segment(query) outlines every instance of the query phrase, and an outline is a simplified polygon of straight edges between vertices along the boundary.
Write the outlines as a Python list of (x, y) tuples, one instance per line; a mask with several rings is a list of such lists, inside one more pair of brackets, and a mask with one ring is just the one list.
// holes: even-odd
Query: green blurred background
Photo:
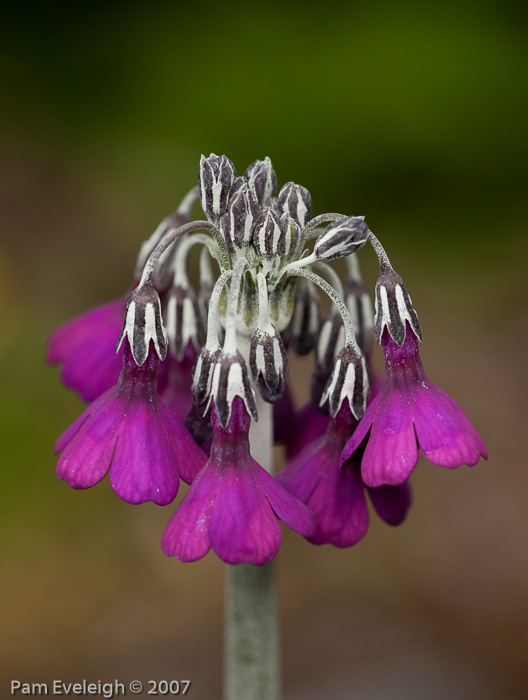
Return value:
[[(0, 14), (0, 201), (0, 330), (1, 588), (2, 639), (0, 685), (7, 698), (9, 681), (192, 679), (195, 699), (220, 698), (224, 566), (212, 555), (188, 566), (162, 556), (159, 540), (173, 507), (130, 506), (119, 501), (106, 482), (87, 492), (75, 492), (54, 477), (53, 441), (81, 412), (82, 402), (59, 385), (56, 370), (44, 366), (43, 351), (50, 330), (68, 317), (123, 293), (129, 284), (139, 245), (196, 181), (200, 153), (227, 153), (241, 173), (253, 159), (271, 156), (281, 184), (291, 179), (310, 188), (315, 210), (364, 214), (407, 284), (424, 328), (422, 357), (429, 376), (459, 401), (481, 432), (491, 453), (489, 462), (452, 472), (421, 461), (414, 475), (415, 504), (405, 525), (395, 530), (373, 519), (367, 538), (350, 550), (315, 547), (287, 531), (278, 560), (286, 697), (292, 700), (319, 698), (521, 699), (528, 696), (525, 662), (528, 655), (528, 477), (526, 471), (527, 302), (526, 271), (528, 125), (528, 10), (521, 2), (382, 2), (273, 4), (177, 5), (169, 2), (18, 3), (5, 6)], [(297, 402), (304, 400), (311, 360), (302, 361), (292, 372)], [(376, 271), (373, 257), (365, 253), (365, 277), (373, 285)]]

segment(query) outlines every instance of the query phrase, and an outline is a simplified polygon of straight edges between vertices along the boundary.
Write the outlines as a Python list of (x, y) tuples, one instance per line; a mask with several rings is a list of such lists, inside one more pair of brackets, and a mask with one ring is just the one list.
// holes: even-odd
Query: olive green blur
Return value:
[[(106, 481), (86, 492), (76, 492), (55, 477), (54, 441), (83, 410), (82, 402), (60, 384), (56, 369), (44, 365), (44, 346), (51, 329), (68, 318), (128, 290), (139, 245), (197, 181), (199, 154), (227, 154), (241, 174), (252, 160), (270, 155), (281, 185), (292, 179), (310, 189), (315, 214), (332, 211), (365, 216), (406, 283), (425, 333), (421, 351), (427, 375), (459, 402), (484, 438), (491, 458), (472, 469), (447, 470), (421, 460), (413, 476), (414, 505), (405, 524), (393, 530), (372, 515), (368, 536), (352, 550), (316, 547), (287, 531), (278, 560), (286, 700), (394, 697), (463, 700), (522, 700), (528, 693), (524, 664), (528, 650), (528, 472), (526, 468), (527, 313), (526, 268), (528, 209), (528, 10), (525, 3), (509, 1), (381, 2), (204, 3), (140, 2), (12, 3), (0, 15), (0, 439), (2, 688), (15, 678), (23, 682), (191, 679), (193, 700), (220, 698), (224, 567), (212, 554), (189, 566), (164, 558), (159, 539), (174, 507), (132, 506), (119, 501)], [(312, 358), (291, 362), (296, 403), (307, 399)], [(371, 289), (376, 279), (375, 256), (365, 249), (359, 257)]]

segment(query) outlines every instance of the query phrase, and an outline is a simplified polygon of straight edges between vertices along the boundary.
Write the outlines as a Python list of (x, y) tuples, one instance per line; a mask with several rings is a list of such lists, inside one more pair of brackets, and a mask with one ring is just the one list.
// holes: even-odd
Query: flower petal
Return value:
[(59, 326), (51, 335), (46, 350), (46, 358), (49, 363), (54, 364), (63, 362), (68, 355), (85, 343), (101, 333), (105, 333), (108, 327), (117, 328), (116, 343), (122, 324), (126, 300), (116, 299), (94, 308), (85, 313), (81, 314)]
[(164, 532), (162, 539), (162, 549), (167, 556), (175, 556), (183, 562), (195, 561), (203, 557), (209, 550), (211, 546), (209, 535), (209, 524), (216, 497), (216, 484), (213, 470), (206, 465), (196, 477), (182, 502), (171, 518)]
[(398, 486), (389, 486), (385, 485), (374, 488), (367, 488), (372, 503), (378, 515), (388, 524), (396, 526), (403, 522), (412, 503), (412, 489), (409, 481), (406, 481)]
[(89, 488), (102, 480), (107, 473), (111, 465), (117, 441), (116, 420), (116, 410), (106, 410), (90, 413), (90, 407), (59, 440), (57, 444), (58, 449), (64, 446), (57, 465), (57, 476), (74, 488), (79, 489)]
[[(366, 485), (376, 487), (386, 484), (395, 486), (401, 484), (407, 479), (417, 463), (418, 455), (417, 442), (413, 424), (409, 414), (409, 396), (395, 391), (385, 403), (384, 409), (373, 422), (370, 435), (362, 461), (362, 478)], [(350, 442), (342, 453), (346, 454), (349, 449)], [(355, 440), (355, 432), (351, 441)]]
[(455, 468), (463, 464), (473, 466), (478, 462), (481, 456), (487, 458), (487, 451), (481, 438), (467, 417), (458, 404), (434, 384), (430, 383), (424, 387), (420, 387), (413, 417), (418, 441), (420, 446), (429, 460), (441, 466)]
[(338, 547), (348, 547), (353, 545), (363, 538), (368, 529), (369, 521), (369, 515), (360, 470), (350, 463), (345, 463), (340, 470), (338, 461), (334, 459), (334, 463), (330, 469), (325, 469), (314, 491), (308, 501), (308, 505), (313, 511), (316, 517), (316, 528), (314, 534), (307, 539), (316, 544), (332, 544)]
[(258, 565), (268, 563), (278, 552), (281, 541), (281, 532), (279, 523), (265, 495), (260, 488), (259, 470), (265, 471), (253, 459), (249, 465), (238, 465), (234, 467), (228, 467), (220, 471), (220, 483), (210, 523), (209, 534), (212, 548), (221, 559), (230, 564), (237, 564), (243, 562), (250, 562)]

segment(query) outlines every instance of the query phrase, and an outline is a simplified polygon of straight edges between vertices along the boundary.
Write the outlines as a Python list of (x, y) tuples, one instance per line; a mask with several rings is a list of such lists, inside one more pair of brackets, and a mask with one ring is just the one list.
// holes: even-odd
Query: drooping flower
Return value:
[(214, 434), (210, 459), (195, 479), (181, 504), (172, 517), (163, 535), (162, 548), (167, 556), (175, 556), (183, 562), (197, 561), (211, 549), (224, 561), (230, 564), (248, 562), (259, 565), (269, 562), (278, 552), (281, 541), (281, 532), (278, 517), (291, 528), (305, 535), (313, 533), (313, 517), (308, 508), (291, 495), (262, 467), (251, 457), (248, 438), (251, 419), (243, 399), (238, 395), (233, 399), (228, 425), (223, 427), (214, 403), (212, 409), (212, 419)]
[(314, 534), (306, 538), (314, 544), (331, 544), (337, 547), (348, 547), (355, 544), (365, 536), (369, 523), (369, 515), (365, 491), (369, 494), (371, 502), (379, 516), (389, 524), (394, 525), (401, 524), (405, 518), (411, 503), (411, 490), (408, 481), (399, 486), (381, 486), (377, 488), (366, 487), (361, 477), (360, 458), (355, 454), (341, 466), (341, 452), (357, 422), (352, 415), (349, 406), (345, 401), (335, 418), (329, 420), (326, 434), (307, 447), (278, 475), (277, 479), (286, 489), (309, 507), (316, 517), (316, 526)]
[(57, 467), (57, 475), (75, 489), (84, 489), (96, 485), (109, 471), (112, 488), (125, 501), (135, 504), (150, 501), (164, 506), (173, 501), (178, 491), (180, 476), (189, 484), (206, 461), (206, 456), (195, 443), (190, 435), (159, 397), (157, 391), (157, 373), (159, 358), (152, 347), (144, 364), (139, 367), (134, 361), (128, 340), (126, 340), (123, 361), (123, 368), (117, 385), (95, 400), (63, 435), (57, 441), (55, 452), (61, 452)]
[(57, 328), (50, 337), (47, 348), (47, 361), (52, 364), (61, 364), (60, 376), (65, 385), (79, 392), (82, 398), (87, 401), (92, 401), (116, 383), (122, 367), (122, 351), (116, 354), (115, 349), (122, 325), (126, 299), (116, 299), (95, 308), (68, 321)]
[(422, 449), (427, 459), (441, 466), (455, 468), (463, 464), (474, 466), (481, 457), (487, 458), (487, 451), (481, 438), (460, 407), (450, 397), (427, 378), (420, 360), (417, 336), (407, 321), (405, 335), (400, 347), (393, 339), (387, 326), (383, 331), (382, 346), (386, 361), (386, 379), (384, 387), (369, 405), (365, 414), (342, 453), (342, 460), (347, 460), (369, 435), (362, 461), (362, 478), (368, 486), (401, 485), (410, 475), (418, 461), (418, 446)]
[[(123, 323), (123, 315), (128, 297), (124, 296), (96, 307), (60, 325), (50, 336), (46, 350), (46, 358), (49, 364), (61, 364), (60, 376), (66, 386), (77, 391), (85, 401), (90, 402), (115, 385), (119, 378), (123, 361), (122, 349), (116, 353), (115, 349)], [(137, 259), (135, 277), (138, 282), (146, 260), (156, 245), (168, 231), (187, 222), (190, 207), (196, 197), (188, 196), (176, 211), (164, 218), (149, 239), (143, 243)], [(166, 287), (168, 274), (166, 261), (162, 258), (155, 276), (156, 285), (158, 289)]]

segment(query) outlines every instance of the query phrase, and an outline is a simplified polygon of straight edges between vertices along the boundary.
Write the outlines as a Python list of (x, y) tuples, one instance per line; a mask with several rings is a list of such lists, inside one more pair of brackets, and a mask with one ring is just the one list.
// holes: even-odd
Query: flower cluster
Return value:
[[(409, 477), (417, 462), (419, 446), (431, 462), (452, 468), (488, 457), (482, 440), (458, 405), (426, 378), (418, 353), (422, 332), (407, 289), (363, 217), (331, 213), (313, 217), (309, 190), (290, 181), (279, 190), (270, 158), (253, 162), (239, 178), (229, 158), (212, 154), (201, 159), (198, 184), (142, 245), (130, 293), (59, 326), (48, 342), (48, 361), (61, 365), (61, 380), (91, 404), (57, 442), (57, 475), (75, 489), (91, 488), (108, 474), (113, 489), (125, 501), (135, 504), (151, 501), (164, 506), (176, 498), (180, 477), (191, 486), (162, 534), (162, 551), (183, 561), (198, 560), (211, 549), (225, 562), (264, 564), (278, 554), (281, 538), (279, 519), (314, 543), (348, 547), (359, 541), (368, 530), (367, 494), (377, 515), (393, 526), (404, 521), (411, 502)], [(315, 350), (315, 365), (311, 383), (312, 402), (296, 413), (287, 385), (288, 349), (303, 356)], [(357, 253), (368, 242), (380, 260), (374, 310), (360, 274)], [(272, 425), (276, 441), (284, 443), (290, 463), (274, 478), (268, 457)], [(382, 347), (386, 362), (385, 382), (373, 373), (370, 362), (374, 338)], [(194, 246), (201, 246), (197, 285), (190, 282), (189, 253)], [(322, 290), (333, 302), (327, 316), (322, 318), (319, 297)], [(347, 277), (343, 280), (329, 262), (346, 258)], [(191, 210), (199, 198), (205, 219), (191, 220)]]

